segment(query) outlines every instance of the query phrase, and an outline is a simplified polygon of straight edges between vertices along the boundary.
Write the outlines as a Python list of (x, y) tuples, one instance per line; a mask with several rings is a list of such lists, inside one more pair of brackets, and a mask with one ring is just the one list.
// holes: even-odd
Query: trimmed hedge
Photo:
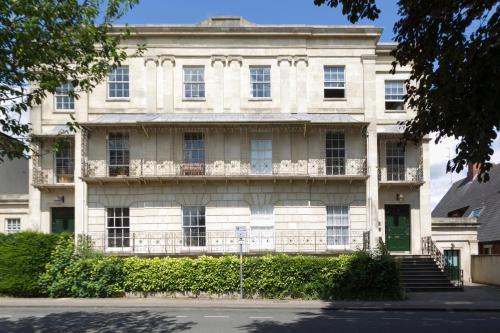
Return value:
[(38, 283), (39, 276), (44, 272), (46, 263), (49, 261), (51, 253), (60, 237), (65, 237), (58, 234), (45, 234), (34, 232), (21, 232), (12, 234), (0, 234), (0, 294), (15, 296), (32, 297), (41, 295), (41, 290)]
[[(244, 290), (246, 297), (324, 299), (397, 299), (401, 297), (399, 283), (399, 271), (396, 263), (392, 258), (385, 256), (372, 256), (364, 252), (357, 252), (352, 255), (344, 255), (333, 257), (270, 255), (259, 257), (245, 257), (244, 262)], [(124, 259), (123, 269), (124, 275), (124, 290), (130, 292), (156, 293), (155, 292), (198, 294), (202, 292), (215, 295), (239, 293), (239, 259), (234, 256), (215, 258), (203, 256), (197, 259), (180, 258), (144, 259), (135, 257)]]

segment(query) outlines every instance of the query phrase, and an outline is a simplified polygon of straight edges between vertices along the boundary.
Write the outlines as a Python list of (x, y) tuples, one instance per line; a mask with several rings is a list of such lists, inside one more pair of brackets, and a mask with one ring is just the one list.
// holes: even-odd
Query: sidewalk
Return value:
[(92, 299), (83, 299), (63, 298), (59, 299), (39, 298), (0, 298), (0, 308), (25, 307), (49, 307), (53, 308), (70, 307), (95, 308), (187, 308), (231, 308), (310, 309), (337, 310), (388, 311), (464, 311), (487, 312), (500, 312), (500, 288), (480, 285), (465, 287), (465, 292), (414, 293), (408, 294), (408, 299), (401, 301), (330, 301), (278, 300), (240, 300), (214, 299), (130, 298)]

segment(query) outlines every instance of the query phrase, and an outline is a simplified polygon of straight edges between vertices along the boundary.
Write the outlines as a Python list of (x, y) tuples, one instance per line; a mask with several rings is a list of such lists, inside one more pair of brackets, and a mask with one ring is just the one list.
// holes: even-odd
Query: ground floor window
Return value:
[(327, 246), (345, 246), (349, 245), (349, 206), (327, 206)]
[(250, 208), (251, 213), (250, 228), (251, 237), (250, 240), (250, 244), (253, 249), (257, 249), (266, 250), (274, 248), (274, 220), (273, 207), (270, 205), (265, 205), (263, 206), (255, 206)]
[(7, 218), (5, 221), (5, 231), (7, 234), (19, 232), (21, 229), (21, 220), (18, 218)]
[(130, 247), (130, 223), (129, 208), (107, 208), (107, 240), (109, 248), (117, 248)]
[(192, 246), (197, 247), (206, 246), (206, 235), (205, 212), (205, 207), (201, 206), (195, 207), (183, 207), (183, 246)]

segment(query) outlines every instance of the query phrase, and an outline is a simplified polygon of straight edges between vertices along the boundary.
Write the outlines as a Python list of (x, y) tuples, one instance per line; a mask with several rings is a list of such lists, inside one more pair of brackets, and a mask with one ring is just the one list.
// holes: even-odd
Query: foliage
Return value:
[[(436, 142), (447, 136), (452, 136), (461, 141), (456, 149), (456, 156), (448, 162), (447, 172), (460, 172), (469, 162), (481, 164), (478, 181), (489, 180), (488, 171), (492, 165), (489, 161), (493, 153), (492, 144), (497, 138), (500, 127), (500, 68), (498, 61), (500, 54), (500, 9), (498, 0), (398, 0), (400, 20), (394, 25), (395, 41), (399, 44), (393, 53), (396, 60), (393, 67), (393, 73), (398, 66), (412, 65), (411, 77), (406, 84), (408, 106), (417, 112), (416, 117), (406, 122), (405, 139), (416, 141), (433, 132), (437, 133)], [(354, 23), (365, 17), (373, 20), (378, 17), (379, 10), (376, 6), (374, 0), (313, 0), (316, 5), (328, 4), (334, 8), (341, 4), (350, 21)]]
[(40, 279), (40, 284), (44, 293), (52, 297), (110, 297), (120, 295), (122, 292), (123, 279), (121, 274), (122, 268), (122, 260), (115, 257), (104, 257), (103, 255), (93, 251), (88, 240), (80, 237), (76, 248), (73, 239), (66, 238), (61, 240), (56, 247), (49, 262), (46, 266), (46, 270)]
[(44, 271), (45, 266), (59, 238), (72, 237), (67, 235), (47, 234), (32, 232), (22, 232), (6, 235), (0, 233), (0, 294), (4, 294), (12, 296), (21, 296), (26, 297), (39, 296), (41, 292), (38, 282), (39, 277)]
[[(244, 258), (244, 291), (246, 297), (283, 298), (327, 299), (336, 298), (400, 298), (399, 279), (399, 271), (393, 259), (387, 256), (374, 257), (364, 252), (358, 252), (352, 255), (345, 255), (334, 257), (272, 255)], [(239, 292), (239, 259), (234, 256), (215, 258), (203, 256), (197, 259), (181, 258), (165, 258), (143, 259), (135, 257), (125, 259), (123, 265), (125, 291), (152, 293), (157, 292), (198, 294), (202, 292), (210, 294), (230, 294)]]
[[(0, 130), (19, 138), (26, 137), (30, 130), (28, 125), (20, 123), (20, 116), (31, 107), (41, 103), (48, 93), (54, 93), (59, 85), (70, 81), (75, 90), (70, 94), (78, 99), (80, 92), (89, 92), (106, 77), (109, 67), (119, 65), (127, 56), (126, 50), (118, 45), (130, 34), (129, 29), (111, 30), (111, 24), (129, 10), (139, 0), (62, 0), (0, 0), (0, 86)], [(4, 144), (5, 139), (0, 135), (0, 162), (3, 157), (13, 158), (22, 156), (29, 149), (24, 145), (22, 150), (17, 146), (12, 148), (10, 144)], [(75, 123), (69, 119), (68, 125)], [(139, 47), (139, 53), (144, 49)]]

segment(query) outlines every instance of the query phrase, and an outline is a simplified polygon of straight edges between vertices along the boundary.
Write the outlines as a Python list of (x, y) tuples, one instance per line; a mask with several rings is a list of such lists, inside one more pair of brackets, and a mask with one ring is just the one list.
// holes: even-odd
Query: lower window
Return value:
[(107, 238), (108, 248), (117, 248), (130, 247), (130, 225), (129, 208), (107, 208)]
[(206, 246), (206, 237), (205, 214), (205, 207), (199, 206), (201, 207), (183, 207), (183, 246), (188, 246), (201, 247)]
[(250, 228), (251, 234), (250, 245), (252, 249), (257, 250), (269, 250), (274, 248), (274, 221), (273, 206), (269, 205), (263, 206), (255, 206), (250, 208), (251, 213)]
[(9, 218), (5, 220), (5, 231), (7, 234), (19, 232), (21, 229), (21, 220), (18, 218)]
[(327, 246), (345, 246), (349, 245), (349, 210), (348, 206), (327, 206)]

